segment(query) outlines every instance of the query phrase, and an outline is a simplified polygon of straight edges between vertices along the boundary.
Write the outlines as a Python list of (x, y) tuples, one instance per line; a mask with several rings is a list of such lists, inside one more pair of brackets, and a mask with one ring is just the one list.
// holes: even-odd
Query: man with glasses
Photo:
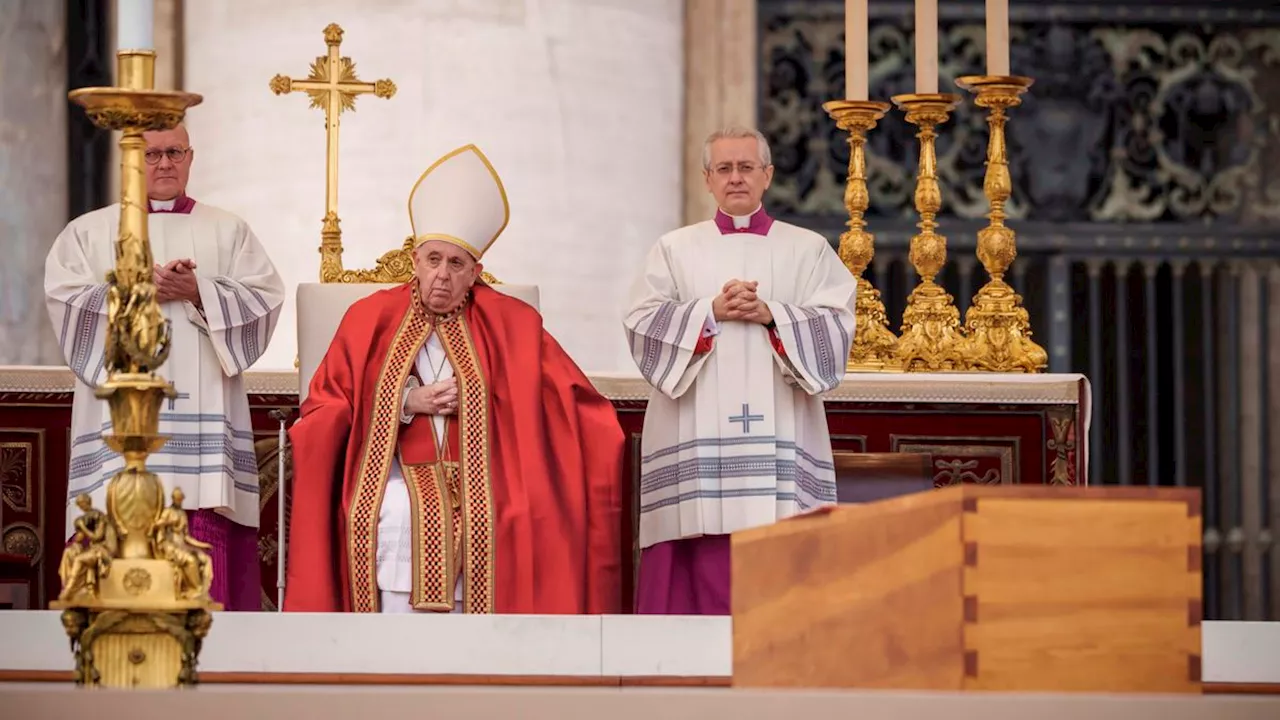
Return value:
[[(164, 481), (166, 498), (177, 487), (189, 498), (191, 535), (213, 546), (214, 580), (211, 595), (230, 610), (261, 610), (257, 534), (259, 518), (258, 475), (248, 403), (241, 376), (264, 352), (273, 333), (285, 295), (283, 282), (254, 234), (243, 220), (224, 210), (193, 200), (185, 193), (194, 157), (187, 130), (181, 126), (172, 130), (146, 133), (145, 165), (149, 207), (149, 231), (158, 301), (172, 328), (172, 351), (159, 373), (174, 383), (178, 396), (161, 406), (159, 433), (170, 438), (164, 448), (148, 457), (148, 467)], [(78, 512), (73, 498), (89, 493), (95, 507), (105, 508), (105, 484), (123, 465), (123, 457), (105, 446), (102, 437), (112, 429), (107, 404), (94, 396), (94, 387), (105, 381), (106, 274), (114, 265), (121, 205), (117, 203), (75, 218), (56, 239), (46, 261), (45, 287), (47, 308), (67, 362), (77, 378), (74, 396), (67, 518), (68, 537)]]
[(730, 614), (729, 534), (836, 502), (836, 489), (831, 447), (820, 394), (835, 387), (843, 377), (854, 329), (854, 279), (823, 236), (770, 218), (761, 202), (774, 174), (768, 142), (757, 130), (733, 128), (711, 134), (703, 148), (704, 181), (719, 206), (714, 218), (670, 232), (656, 243), (635, 285), (624, 324), (636, 364), (653, 389), (645, 416), (641, 455), (639, 540), (641, 549), (636, 612), (651, 614)]

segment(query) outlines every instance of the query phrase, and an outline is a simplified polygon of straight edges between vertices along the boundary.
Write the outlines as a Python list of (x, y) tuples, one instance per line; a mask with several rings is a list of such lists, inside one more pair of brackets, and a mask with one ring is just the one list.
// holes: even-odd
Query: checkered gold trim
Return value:
[(347, 519), (347, 548), (352, 612), (379, 612), (379, 595), (376, 576), (377, 522), (390, 466), (395, 456), (399, 427), (402, 392), (417, 355), (432, 326), (426, 315), (411, 308), (405, 315), (396, 333), (376, 384), (370, 418), (355, 488)]
[(487, 384), (464, 315), (460, 314), (437, 324), (436, 328), (459, 383), (459, 397), (461, 525), (463, 588), (463, 611), (469, 613), (493, 613), (495, 605), (494, 581), (496, 564), (495, 521), (490, 472), (489, 409)]
[(412, 607), (420, 611), (449, 612), (453, 610), (456, 581), (459, 574), (461, 556), (457, 551), (461, 543), (459, 468), (458, 463), (431, 463), (404, 466), (414, 518), (418, 529), (414, 534), (413, 555), (416, 570), (410, 600)]

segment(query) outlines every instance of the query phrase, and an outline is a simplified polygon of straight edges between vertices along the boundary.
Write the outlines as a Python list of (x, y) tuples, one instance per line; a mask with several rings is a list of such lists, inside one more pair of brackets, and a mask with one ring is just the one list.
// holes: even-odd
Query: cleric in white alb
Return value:
[[(258, 240), (243, 220), (221, 209), (193, 201), (185, 192), (194, 153), (184, 127), (146, 134), (146, 175), (150, 207), (149, 230), (160, 309), (172, 323), (172, 352), (158, 372), (175, 385), (178, 396), (161, 406), (159, 433), (170, 438), (165, 446), (148, 458), (148, 468), (160, 476), (167, 496), (177, 486), (187, 496), (192, 535), (213, 545), (214, 584), (210, 594), (230, 610), (257, 610), (261, 608), (257, 537), (259, 502), (257, 465), (247, 397), (241, 375), (264, 352), (273, 333), (285, 295), (285, 286)], [(56, 239), (46, 261), (45, 290), (48, 311), (67, 362), (76, 376), (66, 525), (69, 538), (77, 511), (72, 498), (90, 492), (95, 506), (105, 508), (105, 484), (123, 465), (123, 458), (105, 445), (101, 437), (112, 428), (107, 403), (94, 397), (94, 387), (105, 381), (106, 274), (114, 265), (121, 205), (114, 204), (75, 218)]]
[(633, 356), (643, 376), (655, 389), (648, 403), (642, 439), (639, 539), (641, 550), (636, 612), (664, 614), (729, 614), (729, 534), (835, 502), (835, 475), (824, 409), (819, 394), (837, 386), (843, 377), (854, 329), (855, 280), (822, 235), (771, 219), (760, 203), (773, 175), (768, 143), (756, 130), (732, 129), (713, 134), (704, 145), (704, 178), (719, 207), (715, 218), (673, 231), (659, 239), (633, 289), (631, 305), (624, 321)]

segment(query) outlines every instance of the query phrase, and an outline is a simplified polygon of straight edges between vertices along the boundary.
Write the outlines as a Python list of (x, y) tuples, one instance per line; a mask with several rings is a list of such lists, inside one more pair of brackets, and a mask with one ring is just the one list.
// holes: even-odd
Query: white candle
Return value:
[(915, 46), (916, 94), (936, 94), (938, 90), (938, 21), (937, 0), (915, 0)]
[(994, 76), (1010, 76), (1010, 61), (1008, 0), (986, 0), (986, 34), (987, 74)]
[(117, 0), (116, 33), (116, 50), (154, 50), (154, 0)]
[(845, 37), (845, 49), (846, 99), (865, 101), (869, 96), (869, 67), (868, 0), (846, 0)]

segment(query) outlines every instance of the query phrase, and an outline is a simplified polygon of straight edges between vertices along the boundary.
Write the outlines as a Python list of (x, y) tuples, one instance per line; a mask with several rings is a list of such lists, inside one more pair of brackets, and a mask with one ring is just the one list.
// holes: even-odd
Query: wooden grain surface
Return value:
[(734, 685), (742, 687), (775, 687), (960, 688), (962, 667), (960, 497), (954, 494), (928, 492), (863, 506), (847, 507), (734, 535), (732, 563)]
[(1183, 498), (1127, 497), (1118, 499), (988, 496), (963, 516), (963, 539), (970, 551), (964, 584), (972, 615), (965, 623), (965, 649), (976, 656), (976, 668), (965, 687), (980, 690), (1134, 691), (1199, 692), (1201, 576), (1188, 560), (1188, 548), (1199, 544), (1200, 524)]
[(1183, 489), (999, 487), (963, 486), (817, 513), (733, 536), (734, 686), (765, 687), (1200, 692), (1200, 508), (1198, 492)]

